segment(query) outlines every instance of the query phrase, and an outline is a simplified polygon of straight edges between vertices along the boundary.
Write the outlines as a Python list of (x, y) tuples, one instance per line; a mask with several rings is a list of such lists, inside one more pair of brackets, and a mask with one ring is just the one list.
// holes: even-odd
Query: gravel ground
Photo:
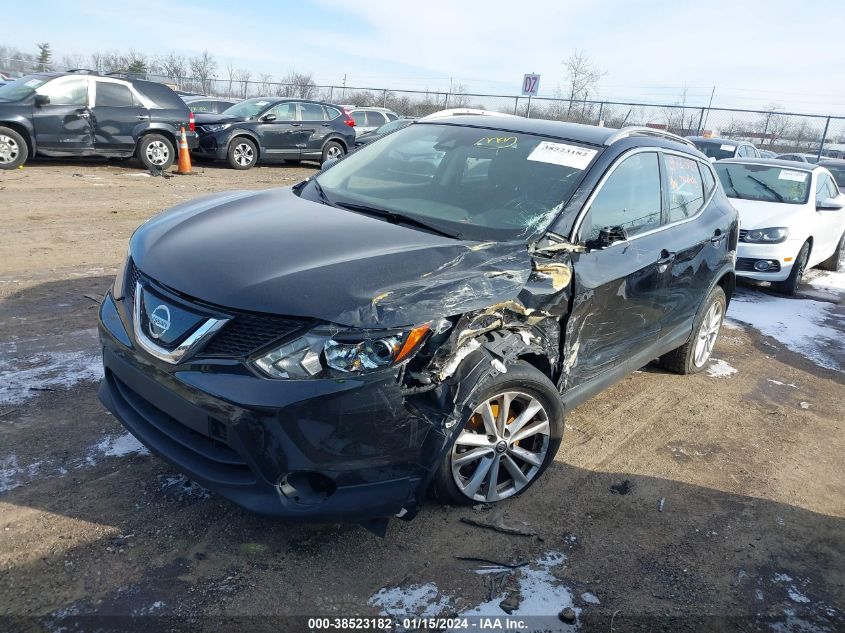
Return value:
[[(845, 631), (845, 325), (845, 292), (835, 276), (816, 273), (797, 299), (781, 299), (757, 287), (742, 287), (709, 369), (700, 375), (682, 378), (648, 366), (569, 414), (562, 450), (542, 480), (522, 497), (502, 504), (506, 523), (529, 526), (536, 536), (506, 535), (460, 522), (464, 516), (488, 522), (493, 511), (427, 505), (413, 522), (393, 521), (385, 539), (354, 525), (293, 525), (253, 516), (197, 486), (142, 449), (98, 403), (95, 393), (100, 371), (95, 328), (96, 300), (107, 290), (133, 229), (158, 211), (205, 192), (290, 185), (314, 172), (315, 166), (261, 167), (245, 172), (201, 164), (193, 176), (153, 179), (132, 162), (42, 161), (0, 175), (3, 231), (0, 243), (0, 630), (125, 631), (308, 630), (307, 617), (443, 615), (469, 613), (504, 616), (498, 604), (504, 600), (524, 629), (620, 631), (652, 630)], [(527, 565), (514, 569), (458, 559), (459, 555)], [(570, 628), (557, 617), (565, 608), (576, 623)]]

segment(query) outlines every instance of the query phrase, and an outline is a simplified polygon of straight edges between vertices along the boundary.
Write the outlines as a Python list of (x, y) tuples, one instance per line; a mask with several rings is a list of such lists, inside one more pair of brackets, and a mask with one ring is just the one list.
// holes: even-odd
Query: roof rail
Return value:
[(619, 130), (608, 138), (604, 143), (608, 146), (620, 140), (634, 136), (651, 136), (663, 138), (685, 144), (695, 148), (694, 142), (672, 133), (659, 129), (642, 126), (629, 126)]
[(97, 75), (101, 74), (98, 71), (90, 69), (84, 68), (76, 68), (72, 69), (69, 69), (65, 72), (71, 73), (90, 74)]

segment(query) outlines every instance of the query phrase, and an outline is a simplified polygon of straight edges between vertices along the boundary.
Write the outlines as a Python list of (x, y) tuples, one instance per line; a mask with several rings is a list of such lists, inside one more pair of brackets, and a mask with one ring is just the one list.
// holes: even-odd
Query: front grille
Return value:
[(285, 337), (300, 331), (310, 324), (310, 320), (298, 318), (244, 313), (239, 313), (217, 333), (202, 351), (203, 356), (208, 355), (234, 357), (244, 357)]
[[(202, 356), (244, 357), (283, 338), (303, 330), (314, 322), (310, 319), (233, 311), (223, 307), (219, 310), (233, 318), (222, 328), (202, 350)], [(134, 301), (135, 285), (141, 276), (141, 272), (130, 258), (127, 273), (127, 286), (126, 293), (131, 305)], [(204, 305), (197, 302), (196, 306), (205, 311), (216, 311), (213, 307)]]

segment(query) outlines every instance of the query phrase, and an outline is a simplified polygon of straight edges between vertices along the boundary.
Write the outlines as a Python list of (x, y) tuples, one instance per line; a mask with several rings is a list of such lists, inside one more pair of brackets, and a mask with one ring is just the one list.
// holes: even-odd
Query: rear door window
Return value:
[(300, 110), (301, 120), (306, 121), (321, 121), (325, 120), (325, 113), (323, 109), (319, 104), (309, 103), (300, 103), (299, 106)]
[(580, 232), (581, 240), (596, 241), (602, 228), (623, 227), (630, 238), (660, 226), (662, 208), (660, 175), (657, 152), (640, 152), (623, 160), (602, 185), (592, 202)]
[(136, 104), (132, 93), (127, 86), (113, 82), (97, 81), (96, 86), (95, 106), (108, 107), (131, 107)]
[(341, 115), (341, 111), (336, 108), (328, 106), (324, 106), (324, 110), (325, 110), (327, 114), (328, 120), (332, 120), (336, 118)]
[(672, 154), (664, 154), (664, 158), (667, 172), (669, 206), (668, 207), (668, 222), (672, 223), (692, 217), (702, 208), (704, 201), (704, 191), (697, 161)]

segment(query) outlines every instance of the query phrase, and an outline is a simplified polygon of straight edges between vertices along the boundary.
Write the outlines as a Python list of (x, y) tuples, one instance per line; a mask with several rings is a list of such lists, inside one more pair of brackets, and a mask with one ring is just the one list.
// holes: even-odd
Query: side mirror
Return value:
[(834, 198), (826, 198), (816, 205), (817, 210), (824, 211), (838, 211), (845, 207), (845, 196), (841, 195)]
[(34, 101), (35, 106), (42, 106), (50, 104), (50, 97), (46, 95), (36, 94)]
[(605, 248), (617, 242), (625, 241), (628, 239), (628, 235), (625, 229), (620, 226), (613, 226), (609, 227), (605, 227), (601, 229), (596, 243), (599, 248)]
[(276, 120), (277, 118), (275, 114), (270, 113), (263, 116), (261, 119), (264, 122), (272, 122)]

